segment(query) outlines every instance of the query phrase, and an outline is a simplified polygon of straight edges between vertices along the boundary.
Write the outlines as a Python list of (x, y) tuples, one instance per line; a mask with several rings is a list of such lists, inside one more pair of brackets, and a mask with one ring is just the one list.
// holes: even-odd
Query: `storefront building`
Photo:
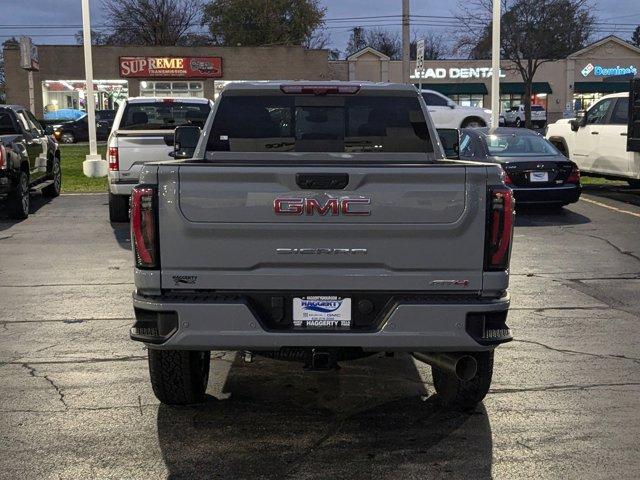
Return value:
[[(328, 50), (312, 50), (299, 46), (252, 47), (137, 47), (96, 46), (93, 50), (96, 105), (98, 109), (114, 109), (127, 96), (195, 96), (215, 99), (227, 82), (249, 80), (339, 80), (393, 82), (402, 82), (402, 63), (368, 47), (343, 60), (328, 61)], [(628, 78), (638, 74), (640, 67), (640, 49), (614, 36), (609, 36), (564, 59), (545, 63), (540, 66), (533, 85), (532, 102), (547, 108), (549, 121), (573, 115), (575, 110), (586, 108), (603, 95), (628, 90)], [(39, 45), (40, 71), (33, 72), (34, 84), (34, 111), (38, 117), (64, 109), (84, 110), (86, 95), (82, 46)], [(462, 105), (488, 108), (491, 104), (491, 66), (488, 60), (448, 60), (424, 61), (424, 69), (417, 72), (413, 61), (411, 82), (423, 88), (437, 90)], [(7, 91), (7, 102), (29, 105), (28, 73), (20, 67), (19, 49), (8, 47), (5, 52)], [(523, 102), (525, 87), (518, 72), (507, 62), (503, 62), (500, 74), (500, 103), (502, 112)]]
[[(587, 108), (602, 96), (611, 93), (628, 91), (629, 86), (628, 79), (640, 73), (640, 49), (615, 36), (608, 36), (561, 60), (543, 63), (538, 70), (532, 88), (532, 103), (543, 106), (548, 112), (549, 121), (573, 115), (576, 110)], [(492, 72), (490, 60), (447, 60), (425, 61), (423, 71), (416, 71), (414, 61), (411, 66), (411, 81), (417, 86), (438, 91), (446, 95), (461, 105), (489, 108), (491, 104), (491, 86)], [(347, 58), (347, 77), (351, 80), (365, 80), (397, 82), (402, 81), (402, 66), (400, 61), (392, 61), (385, 55), (370, 48), (365, 48)], [(500, 74), (500, 98), (501, 112), (524, 102), (525, 86), (518, 71), (508, 62), (502, 62)]]

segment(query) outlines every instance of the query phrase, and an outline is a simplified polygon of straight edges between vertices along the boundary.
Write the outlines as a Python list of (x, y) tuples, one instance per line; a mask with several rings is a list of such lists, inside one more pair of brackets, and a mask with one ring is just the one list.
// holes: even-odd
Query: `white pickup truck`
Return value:
[(142, 166), (147, 162), (167, 160), (173, 151), (173, 145), (165, 140), (166, 135), (173, 139), (173, 131), (177, 126), (192, 125), (203, 127), (213, 105), (211, 100), (191, 97), (175, 98), (140, 97), (127, 99), (119, 108), (109, 137), (107, 155), (109, 163), (109, 213), (111, 222), (127, 222), (129, 213), (129, 200), (133, 187), (137, 184)]
[(633, 188), (640, 187), (640, 80), (634, 80), (630, 93), (620, 93), (604, 96), (586, 111), (578, 112), (576, 119), (563, 119), (548, 126), (547, 138), (570, 159), (577, 164), (582, 172), (612, 179), (625, 179)]

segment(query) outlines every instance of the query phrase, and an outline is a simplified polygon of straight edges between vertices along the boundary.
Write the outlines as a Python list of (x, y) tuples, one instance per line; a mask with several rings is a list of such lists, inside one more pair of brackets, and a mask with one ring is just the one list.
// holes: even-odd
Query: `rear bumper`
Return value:
[[(324, 331), (270, 330), (264, 327), (249, 302), (239, 297), (218, 295), (178, 298), (144, 297), (134, 293), (133, 303), (136, 314), (136, 323), (131, 333), (132, 339), (145, 342), (150, 348), (186, 350), (276, 350), (283, 347), (358, 347), (368, 350), (409, 351), (481, 351), (494, 349), (497, 344), (509, 341), (513, 338), (505, 323), (509, 302), (508, 296), (497, 299), (459, 299), (454, 295), (441, 295), (432, 300), (413, 300), (408, 297), (391, 305), (383, 320), (375, 329), (363, 331)], [(153, 326), (157, 321), (157, 331)]]
[(516, 201), (516, 205), (521, 204), (566, 204), (578, 202), (581, 192), (581, 187), (578, 185), (565, 185), (556, 187), (512, 187)]
[(115, 195), (131, 195), (134, 186), (139, 183), (139, 177), (142, 166), (136, 166), (127, 171), (110, 171), (108, 176), (109, 192)]

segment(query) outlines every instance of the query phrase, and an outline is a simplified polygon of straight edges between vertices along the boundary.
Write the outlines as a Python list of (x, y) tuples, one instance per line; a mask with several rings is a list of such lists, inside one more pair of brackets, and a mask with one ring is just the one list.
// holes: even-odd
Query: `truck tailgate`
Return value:
[(171, 130), (137, 131), (118, 130), (115, 134), (117, 141), (119, 160), (119, 171), (126, 172), (135, 167), (138, 172), (142, 165), (147, 162), (169, 160), (169, 153), (173, 151), (173, 147), (167, 146), (164, 140), (164, 136), (173, 132)]
[[(160, 166), (158, 172), (160, 254), (162, 289), (265, 290), (329, 291), (350, 290), (409, 291), (450, 290), (473, 292), (482, 289), (486, 196), (486, 167), (443, 162), (443, 164), (391, 166), (377, 165), (322, 167), (225, 166), (209, 163)], [(311, 175), (319, 173), (348, 176), (348, 185), (343, 189), (309, 189), (298, 186), (297, 175)], [(370, 199), (370, 204), (361, 203), (359, 212), (370, 211), (365, 215), (345, 215), (332, 209), (332, 199)], [(305, 199), (311, 199), (316, 208), (297, 215), (293, 207)], [(273, 205), (276, 199), (284, 199), (290, 214), (277, 214)]]

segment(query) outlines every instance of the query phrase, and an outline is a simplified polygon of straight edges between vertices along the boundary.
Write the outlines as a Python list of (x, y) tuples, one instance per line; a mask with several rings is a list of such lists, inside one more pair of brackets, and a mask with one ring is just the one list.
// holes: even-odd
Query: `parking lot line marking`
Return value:
[(626, 214), (634, 216), (640, 218), (640, 214), (626, 210), (621, 209), (593, 200), (588, 199), (583, 196), (581, 200), (612, 210), (617, 212)]
[(76, 193), (61, 193), (61, 196), (89, 196), (106, 195), (107, 192), (80, 192)]

